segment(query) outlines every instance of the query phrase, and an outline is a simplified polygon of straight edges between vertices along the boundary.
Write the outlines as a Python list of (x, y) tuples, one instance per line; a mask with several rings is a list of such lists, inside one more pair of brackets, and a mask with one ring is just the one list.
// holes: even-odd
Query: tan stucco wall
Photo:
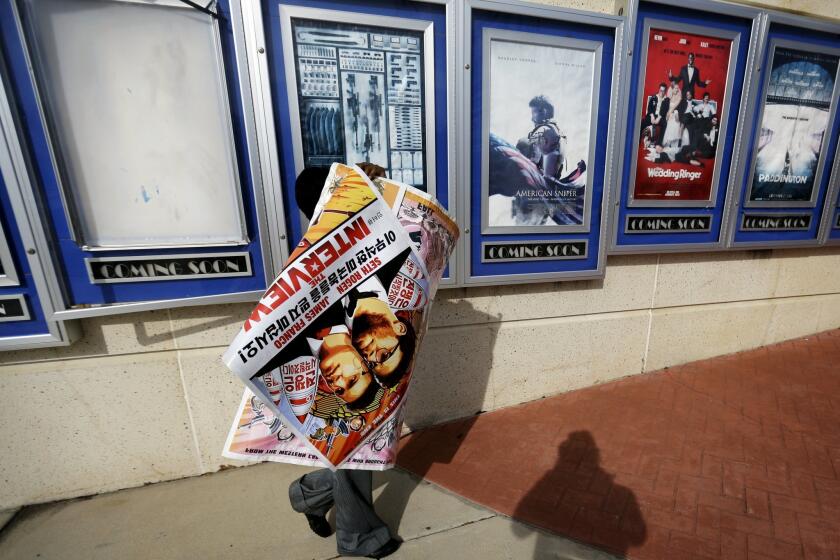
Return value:
[[(815, 250), (750, 251), (710, 254), (609, 257), (605, 280), (441, 291), (436, 302), (431, 329), (424, 344), (409, 403), (407, 425), (418, 427), (693, 360), (733, 352), (840, 326), (840, 248)], [(106, 317), (82, 321), (83, 338), (70, 347), (0, 354), (0, 510), (20, 505), (94, 493), (214, 471), (226, 463), (219, 455), (243, 388), (221, 364), (220, 355), (239, 327), (251, 304), (235, 304)], [(828, 16), (835, 0), (808, 1), (792, 6)], [(573, 0), (565, 5), (611, 11), (614, 2)]]

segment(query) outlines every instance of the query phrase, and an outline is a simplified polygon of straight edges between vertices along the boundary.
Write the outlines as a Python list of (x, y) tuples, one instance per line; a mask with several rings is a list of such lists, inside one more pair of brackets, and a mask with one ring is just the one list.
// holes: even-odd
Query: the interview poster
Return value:
[(489, 88), (489, 126), (485, 128), (487, 156), (485, 163), (486, 191), (486, 225), (490, 227), (521, 226), (578, 226), (584, 223), (587, 177), (586, 171), (593, 141), (592, 118), (596, 53), (590, 50), (552, 44), (550, 36), (544, 45), (534, 39), (524, 42), (495, 38), (490, 41), (486, 58), (490, 70), (484, 86)]
[(311, 464), (312, 460), (329, 467), (384, 468), (391, 466), (400, 417), (435, 290), (458, 235), (458, 227), (433, 198), (409, 185), (387, 181), (375, 185), (357, 168), (334, 163), (308, 229), (279, 276), (263, 296), (224, 355), (225, 364), (247, 384), (255, 399), (246, 395), (230, 433), (224, 454), (238, 458), (252, 458)]
[(811, 202), (831, 108), (833, 91), (838, 69), (838, 56), (789, 48), (776, 47), (770, 66), (771, 72), (766, 89), (749, 200), (753, 202)]
[(644, 74), (643, 87), (638, 103), (638, 118), (640, 123), (632, 198), (643, 201), (710, 201), (720, 153), (721, 119), (727, 108), (725, 104), (731, 52), (733, 45), (731, 39), (700, 35), (679, 31), (651, 28), (648, 35), (646, 56), (641, 63)]

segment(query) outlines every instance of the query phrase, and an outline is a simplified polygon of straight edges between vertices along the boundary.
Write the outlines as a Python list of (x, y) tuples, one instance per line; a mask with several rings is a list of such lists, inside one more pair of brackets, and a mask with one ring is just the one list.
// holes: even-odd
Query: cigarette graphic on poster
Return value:
[(749, 202), (808, 202), (812, 200), (833, 101), (836, 102), (835, 85), (840, 57), (835, 54), (812, 52), (777, 46), (773, 51), (769, 79), (766, 85), (760, 131), (758, 136), (749, 198)]
[(638, 142), (634, 162), (632, 196), (635, 201), (668, 201), (701, 202), (710, 200), (719, 165), (721, 132), (724, 127), (728, 101), (730, 60), (733, 48), (733, 39), (691, 33), (650, 26), (645, 36), (646, 45), (641, 62), (644, 74), (637, 101)]
[(224, 454), (229, 457), (263, 459), (346, 468), (387, 469), (393, 462), (400, 417), (419, 345), (426, 329), (432, 298), (459, 233), (456, 224), (432, 197), (410, 186), (385, 179), (372, 184), (358, 168), (334, 163), (308, 230), (278, 277), (263, 296), (224, 355), (224, 362), (248, 387), (227, 440)]

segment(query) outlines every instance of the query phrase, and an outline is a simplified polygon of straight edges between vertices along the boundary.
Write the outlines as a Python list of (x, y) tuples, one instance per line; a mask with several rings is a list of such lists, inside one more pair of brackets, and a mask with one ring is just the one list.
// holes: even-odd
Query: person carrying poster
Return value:
[(778, 46), (772, 51), (771, 71), (766, 87), (749, 197), (749, 202), (763, 202), (808, 203), (812, 201), (832, 105), (837, 99), (835, 88), (840, 57), (836, 54), (812, 52)]
[[(642, 63), (643, 75), (640, 84), (638, 148), (634, 159), (631, 192), (636, 203), (665, 201), (697, 203), (710, 201), (718, 166), (718, 130), (712, 131), (711, 117), (722, 113), (730, 84), (728, 76), (733, 43), (731, 39), (652, 27), (648, 29)], [(697, 95), (702, 89), (703, 101), (698, 100)]]
[(434, 227), (426, 224), (422, 231), (446, 231), (437, 245), (446, 261), (458, 236), (458, 228), (433, 199), (415, 188), (385, 180), (371, 183), (364, 173), (379, 176), (385, 171), (374, 165), (355, 167), (336, 164), (328, 171), (305, 170), (297, 180), (298, 205), (311, 219), (310, 226), (281, 273), (257, 305), (225, 355), (225, 362), (248, 386), (225, 446), (224, 456), (326, 466), (293, 482), (288, 492), (293, 509), (306, 515), (311, 530), (324, 537), (333, 533), (324, 516), (330, 508), (336, 507), (336, 537), (339, 554), (380, 558), (391, 554), (401, 545), (373, 510), (370, 470), (382, 470), (393, 465), (405, 398), (420, 342), (426, 328), (430, 304), (444, 268), (431, 261), (433, 273), (422, 256), (430, 237), (415, 239), (406, 231), (402, 217), (406, 205), (412, 214), (418, 206), (409, 200), (409, 193), (426, 200), (423, 222), (438, 222)]

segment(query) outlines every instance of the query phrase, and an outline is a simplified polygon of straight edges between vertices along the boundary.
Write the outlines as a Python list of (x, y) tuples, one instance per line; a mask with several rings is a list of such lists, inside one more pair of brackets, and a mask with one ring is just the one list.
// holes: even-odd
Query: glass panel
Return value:
[(217, 28), (210, 16), (185, 6), (106, 0), (23, 0), (30, 44), (62, 178), (65, 199), (79, 243), (92, 247), (128, 247), (237, 244), (246, 243), (236, 159)]

